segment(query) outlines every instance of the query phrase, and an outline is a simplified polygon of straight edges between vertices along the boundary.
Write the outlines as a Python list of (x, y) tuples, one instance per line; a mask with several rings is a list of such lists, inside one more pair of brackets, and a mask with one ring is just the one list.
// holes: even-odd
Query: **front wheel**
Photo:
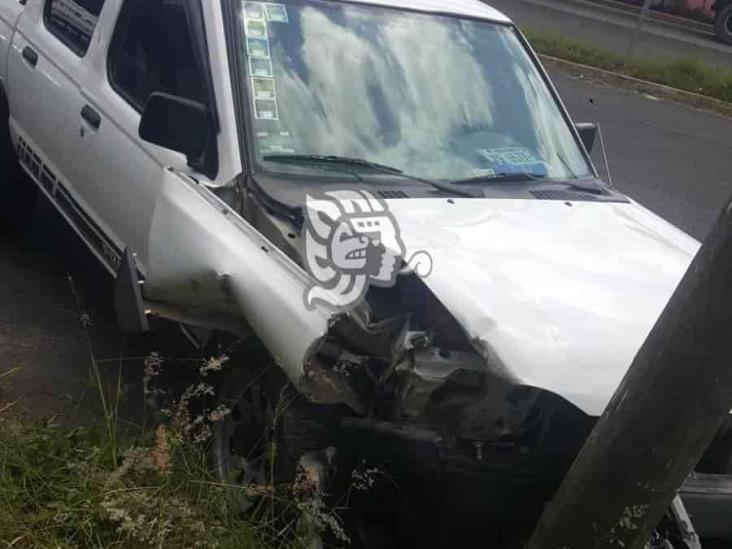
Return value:
[(241, 486), (265, 486), (274, 472), (274, 466), (276, 459), (272, 452), (276, 444), (278, 431), (277, 418), (278, 392), (269, 381), (266, 368), (241, 368), (233, 371), (225, 378), (219, 389), (219, 402), (229, 410), (229, 414), (214, 426), (212, 455), (215, 472), (221, 481)]
[(219, 404), (231, 411), (225, 418), (214, 425), (212, 455), (215, 472), (222, 482), (243, 486), (260, 486), (270, 484), (287, 484), (295, 479), (301, 458), (311, 452), (318, 452), (329, 446), (332, 429), (332, 417), (329, 411), (323, 411), (305, 402), (290, 384), (271, 358), (255, 353), (250, 357), (249, 364), (233, 369), (222, 381), (218, 389)]
[(715, 32), (719, 39), (724, 43), (732, 45), (732, 2), (717, 12), (715, 19)]

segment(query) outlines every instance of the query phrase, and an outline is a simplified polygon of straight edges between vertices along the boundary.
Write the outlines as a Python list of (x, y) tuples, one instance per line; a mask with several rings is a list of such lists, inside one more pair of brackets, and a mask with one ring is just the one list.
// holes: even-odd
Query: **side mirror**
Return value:
[(598, 125), (594, 123), (577, 123), (575, 126), (579, 134), (580, 138), (586, 149), (588, 153), (592, 152), (598, 131)]
[(164, 93), (154, 92), (148, 99), (143, 112), (139, 128), (139, 137), (148, 142), (186, 155), (190, 164), (194, 164), (200, 160), (205, 151), (211, 131), (211, 125), (207, 107), (203, 104), (192, 100)]

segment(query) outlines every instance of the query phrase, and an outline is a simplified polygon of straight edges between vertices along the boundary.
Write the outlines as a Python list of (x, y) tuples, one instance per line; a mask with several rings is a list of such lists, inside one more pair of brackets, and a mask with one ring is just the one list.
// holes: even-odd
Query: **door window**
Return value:
[(150, 94), (156, 92), (162, 92), (206, 103), (205, 77), (197, 62), (193, 38), (184, 3), (161, 0), (126, 0), (119, 18), (110, 50), (109, 65), (109, 77), (113, 88), (137, 110), (141, 112)]
[(47, 0), (44, 9), (44, 21), (47, 29), (79, 56), (84, 56), (87, 51), (105, 0)]

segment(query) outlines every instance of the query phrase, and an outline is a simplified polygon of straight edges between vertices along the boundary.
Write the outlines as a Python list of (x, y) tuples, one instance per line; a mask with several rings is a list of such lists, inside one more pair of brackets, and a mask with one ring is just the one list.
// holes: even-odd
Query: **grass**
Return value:
[(623, 56), (580, 42), (563, 38), (551, 37), (526, 29), (525, 34), (538, 53), (552, 56), (618, 73), (711, 97), (726, 102), (732, 102), (732, 71), (712, 66), (697, 58), (682, 58), (673, 61), (645, 60)]
[[(184, 379), (194, 382), (181, 392), (161, 380), (165, 362), (157, 352), (144, 359), (142, 426), (120, 417), (120, 403), (125, 397), (121, 364), (117, 375), (104, 375), (96, 358), (89, 329), (91, 323), (72, 278), (69, 282), (89, 348), (90, 370), (101, 415), (95, 421), (62, 426), (52, 421), (27, 420), (10, 405), (0, 406), (0, 549), (71, 548), (189, 548), (294, 549), (310, 547), (324, 534), (348, 542), (337, 517), (322, 502), (309, 478), (298, 477), (286, 483), (249, 486), (221, 482), (212, 475), (209, 459), (212, 429), (231, 411), (222, 406), (208, 408), (214, 394), (214, 381), (230, 360), (224, 355), (206, 360), (191, 359), (196, 365)], [(18, 369), (0, 370), (0, 389), (10, 383)], [(273, 443), (268, 453), (273, 465), (277, 450)]]
[(97, 425), (83, 428), (31, 422), (0, 413), (0, 548), (168, 548), (209, 547), (247, 549), (304, 549), (328, 530), (347, 543), (335, 514), (311, 498), (312, 487), (300, 480), (288, 485), (247, 487), (219, 482), (210, 471), (208, 446), (197, 437), (203, 424), (188, 422), (188, 412), (177, 402), (169, 419), (144, 432), (121, 425), (110, 426), (110, 418), (101, 418)]
[(114, 466), (114, 449), (104, 434), (92, 431), (28, 424), (11, 420), (0, 423), (0, 547), (28, 548), (115, 547), (265, 547), (258, 540), (257, 527), (239, 518), (236, 512), (237, 494), (213, 481), (207, 473), (204, 457), (197, 448), (182, 444), (167, 448), (167, 433), (162, 431), (156, 440), (130, 441), (121, 455), (125, 456), (121, 466)]
[[(223, 369), (227, 357), (205, 359), (193, 373), (198, 379), (179, 395), (170, 396), (170, 388), (155, 386), (163, 369), (163, 359), (155, 352), (145, 359), (144, 393), (152, 403), (167, 394), (166, 406), (146, 412), (143, 423), (153, 427), (136, 426), (119, 417), (122, 388), (121, 376), (103, 376), (91, 351), (91, 378), (95, 379), (101, 417), (85, 427), (24, 419), (9, 407), (0, 407), (0, 549), (71, 548), (177, 548), (308, 549), (322, 535), (330, 534), (347, 543), (337, 517), (314, 496), (317, 492), (306, 479), (298, 478), (286, 484), (250, 486), (222, 483), (211, 474), (209, 447), (212, 427), (228, 413), (221, 405), (211, 411), (206, 405), (206, 397), (214, 394), (210, 376)], [(0, 379), (5, 386), (16, 370), (0, 371)], [(88, 317), (81, 315), (82, 326), (88, 331)], [(272, 461), (277, 452), (274, 445), (271, 449)]]

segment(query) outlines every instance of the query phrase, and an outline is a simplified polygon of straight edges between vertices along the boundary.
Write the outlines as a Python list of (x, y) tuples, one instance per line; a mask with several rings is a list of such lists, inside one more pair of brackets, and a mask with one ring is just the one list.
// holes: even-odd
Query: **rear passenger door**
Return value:
[[(83, 116), (75, 122), (77, 131), (75, 161), (68, 171), (79, 193), (116, 244), (117, 250), (111, 250), (113, 257), (127, 246), (137, 255), (138, 265), (143, 273), (148, 262), (148, 242), (153, 213), (166, 168), (191, 173), (185, 156), (142, 141), (138, 136), (141, 114), (151, 93), (158, 91), (195, 100), (207, 104), (213, 110), (213, 100), (209, 99), (210, 74), (204, 69), (205, 40), (196, 40), (196, 22), (201, 13), (193, 11), (199, 0), (123, 0), (116, 13), (105, 14), (99, 25), (109, 34), (103, 37), (109, 45), (106, 50), (100, 49), (90, 63), (96, 70), (83, 73), (79, 83), (82, 102), (76, 110)], [(216, 170), (216, 144), (213, 139), (209, 177), (214, 178)], [(196, 178), (207, 179), (203, 174), (197, 173)]]
[(17, 0), (7, 0), (0, 3), (0, 85), (2, 85), (6, 79), (7, 59), (7, 54), (11, 44), (10, 42), (18, 20), (24, 8), (24, 4)]
[(79, 228), (86, 208), (73, 184), (70, 169), (74, 161), (74, 145), (79, 139), (79, 126), (81, 95), (77, 82), (79, 74), (87, 64), (90, 46), (105, 0), (34, 0), (28, 3), (19, 20), (9, 54), (7, 90), (11, 109), (11, 130), (18, 140), (19, 158), (25, 167), (60, 208), (75, 227)]

